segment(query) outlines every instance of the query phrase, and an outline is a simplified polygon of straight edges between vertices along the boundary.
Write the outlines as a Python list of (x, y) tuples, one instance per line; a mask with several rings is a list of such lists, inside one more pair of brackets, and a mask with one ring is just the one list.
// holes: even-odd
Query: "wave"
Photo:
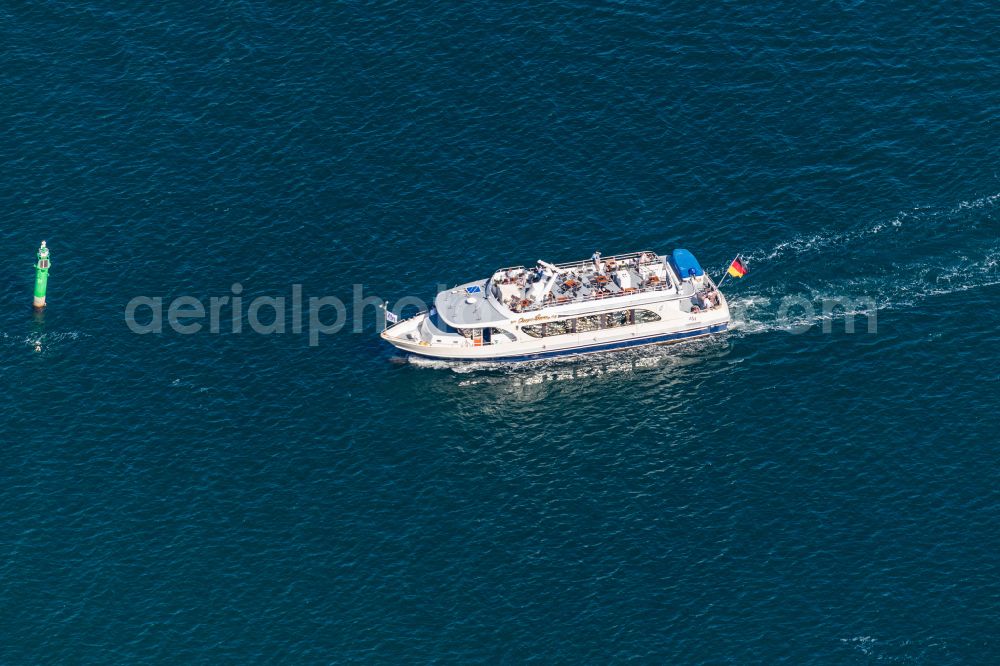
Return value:
[[(953, 206), (944, 208), (922, 206), (899, 212), (889, 219), (862, 223), (849, 230), (824, 232), (800, 236), (784, 240), (769, 248), (759, 248), (742, 254), (751, 263), (766, 262), (787, 256), (799, 256), (832, 249), (844, 248), (852, 243), (872, 237), (886, 231), (896, 231), (909, 228), (916, 232), (926, 227), (939, 224), (943, 220), (950, 226), (955, 226), (966, 232), (978, 226), (978, 221), (964, 219), (964, 213), (990, 208), (1000, 204), (1000, 192), (970, 200), (964, 200)], [(939, 232), (946, 230), (935, 225), (934, 230)]]
[[(796, 281), (748, 281), (745, 287), (734, 287), (728, 296), (735, 315), (732, 329), (738, 334), (799, 330), (805, 326), (821, 324), (832, 316), (823, 313), (822, 302), (839, 301), (838, 316), (863, 315), (872, 310), (908, 309), (929, 298), (1000, 285), (1000, 247), (991, 226), (988, 234), (981, 233), (980, 226), (991, 218), (981, 213), (1000, 204), (1000, 192), (944, 207), (917, 207), (876, 222), (866, 222), (846, 231), (801, 235), (745, 254), (751, 269), (767, 266), (772, 274), (794, 274)], [(874, 236), (886, 233), (894, 233), (891, 254), (884, 242), (870, 242)], [(834, 262), (852, 265), (852, 274), (838, 268)], [(822, 261), (817, 254), (836, 255), (836, 261)], [(862, 308), (851, 306), (863, 302)]]
[(968, 201), (962, 201), (950, 212), (957, 213), (965, 210), (982, 208), (995, 205), (1000, 203), (1000, 193), (995, 194)]
[[(835, 278), (817, 281), (800, 289), (790, 289), (788, 285), (773, 283), (765, 289), (729, 299), (735, 321), (731, 329), (742, 334), (795, 330), (848, 316), (867, 316), (874, 311), (907, 309), (932, 298), (1000, 285), (1000, 245), (996, 245), (977, 257), (965, 252), (949, 258), (923, 259), (899, 264), (890, 275)], [(832, 312), (823, 309), (823, 303), (836, 305)]]
[(12, 334), (4, 332), (0, 332), (0, 343), (10, 346), (25, 346), (33, 348), (39, 345), (44, 349), (64, 343), (78, 340), (83, 338), (90, 337), (90, 334), (82, 331), (66, 331), (62, 332), (38, 332), (26, 334)]

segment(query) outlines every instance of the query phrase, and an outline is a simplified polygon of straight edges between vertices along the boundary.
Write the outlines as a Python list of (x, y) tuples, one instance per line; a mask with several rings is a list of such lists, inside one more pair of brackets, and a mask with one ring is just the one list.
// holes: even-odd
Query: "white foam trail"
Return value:
[(17, 346), (29, 346), (34, 347), (39, 344), (45, 347), (70, 341), (75, 341), (83, 338), (90, 337), (90, 334), (80, 331), (67, 331), (63, 332), (38, 332), (27, 334), (23, 337), (11, 335), (5, 332), (0, 333), (0, 342), (10, 345)]
[(824, 232), (792, 238), (781, 242), (769, 249), (752, 250), (743, 254), (749, 262), (770, 261), (788, 255), (795, 256), (842, 246), (880, 233), (886, 230), (898, 230), (908, 223), (919, 223), (932, 221), (943, 216), (955, 216), (965, 211), (983, 209), (1000, 204), (1000, 192), (971, 200), (963, 201), (948, 209), (937, 209), (929, 207), (918, 207), (898, 213), (891, 219), (870, 224), (863, 224), (845, 232)]
[(758, 250), (749, 252), (742, 255), (751, 263), (773, 260), (788, 254), (799, 255), (840, 246), (865, 237), (877, 234), (890, 227), (897, 228), (902, 225), (902, 220), (898, 217), (888, 222), (880, 222), (867, 226), (844, 232), (835, 232), (821, 233), (795, 238), (780, 242), (769, 250)]
[[(1000, 204), (1000, 192), (960, 202), (950, 207), (918, 207), (897, 213), (894, 217), (871, 224), (866, 223), (844, 232), (830, 232), (799, 236), (783, 241), (768, 249), (759, 249), (745, 254), (749, 264), (775, 262), (776, 267), (800, 279), (810, 280), (811, 274), (783, 265), (800, 257), (813, 262), (812, 255), (834, 251), (843, 259), (851, 243), (858, 243), (856, 258), (868, 263), (874, 268), (871, 275), (830, 278), (806, 287), (808, 299), (816, 301), (824, 294), (839, 294), (851, 299), (864, 298), (874, 299), (880, 310), (911, 307), (928, 298), (992, 286), (1000, 283), (1000, 246), (995, 245), (996, 234), (991, 233), (987, 242), (993, 245), (981, 255), (983, 238), (973, 233), (986, 218), (980, 213), (970, 218), (969, 211), (983, 210)], [(800, 320), (778, 321), (777, 312), (783, 297), (801, 295), (801, 285), (750, 282), (742, 296), (729, 295), (734, 312), (733, 330), (741, 334), (793, 329), (802, 324), (821, 323), (822, 317), (816, 316), (807, 321)], [(894, 266), (893, 275), (878, 274), (889, 262), (879, 262), (879, 246), (863, 243), (877, 235), (903, 231), (914, 232), (897, 238), (892, 251), (902, 257), (924, 255), (919, 259)], [(949, 231), (953, 234), (956, 246), (965, 248), (943, 257), (927, 256), (927, 236), (933, 233), (939, 241)]]
[(841, 643), (850, 644), (865, 655), (871, 656), (874, 648), (878, 645), (878, 640), (870, 636), (859, 636), (848, 639), (840, 639)]
[(950, 211), (953, 213), (957, 213), (964, 210), (982, 208), (994, 205), (1000, 202), (1000, 193), (999, 193), (968, 201), (963, 201)]
[[(913, 307), (930, 298), (1000, 285), (1000, 246), (995, 246), (976, 258), (961, 254), (947, 263), (924, 260), (907, 264), (898, 269), (902, 277), (887, 282), (884, 278), (848, 278), (828, 280), (820, 285), (808, 288), (808, 293), (784, 291), (781, 284), (772, 285), (768, 293), (749, 294), (743, 297), (729, 297), (735, 320), (730, 329), (741, 335), (778, 331), (792, 331), (800, 327), (821, 324), (826, 320), (836, 321), (850, 315), (857, 317), (868, 315), (868, 308), (839, 308), (831, 315), (822, 315), (822, 302), (824, 298), (858, 303), (865, 299), (875, 303), (877, 310), (897, 310)], [(809, 316), (795, 315), (778, 319), (782, 301), (786, 297), (803, 298), (813, 305), (813, 314)]]

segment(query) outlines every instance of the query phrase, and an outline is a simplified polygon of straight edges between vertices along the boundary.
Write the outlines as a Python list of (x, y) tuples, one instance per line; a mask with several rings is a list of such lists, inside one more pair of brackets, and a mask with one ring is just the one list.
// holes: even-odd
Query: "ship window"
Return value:
[(549, 337), (574, 333), (574, 320), (570, 319), (566, 319), (542, 324), (525, 326), (520, 330), (533, 337)]
[(514, 341), (515, 339), (512, 333), (504, 329), (494, 327), (489, 329), (491, 337), (496, 341)]
[(522, 327), (522, 331), (528, 335), (534, 337), (539, 338), (544, 336), (544, 325), (540, 324), (538, 325), (531, 325)]
[(545, 337), (573, 333), (573, 324), (572, 320), (561, 320), (559, 321), (549, 322), (546, 326)]
[(606, 313), (604, 316), (604, 328), (613, 328), (628, 325), (632, 323), (632, 311), (628, 310), (623, 311), (617, 311)]
[(647, 310), (630, 310), (611, 311), (598, 315), (590, 315), (538, 324), (524, 326), (520, 329), (529, 336), (538, 338), (555, 336), (576, 333), (586, 333), (602, 329), (614, 328), (636, 324), (660, 321), (661, 317), (657, 313)]
[(589, 316), (583, 316), (576, 319), (576, 332), (583, 333), (598, 330), (600, 329), (600, 316), (596, 315), (591, 315)]

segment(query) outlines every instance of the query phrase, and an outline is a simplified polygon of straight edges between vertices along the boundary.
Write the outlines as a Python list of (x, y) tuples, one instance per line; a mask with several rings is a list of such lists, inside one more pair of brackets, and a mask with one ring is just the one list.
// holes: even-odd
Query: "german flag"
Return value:
[(733, 260), (727, 271), (729, 275), (735, 278), (742, 278), (747, 272), (747, 270), (738, 257)]

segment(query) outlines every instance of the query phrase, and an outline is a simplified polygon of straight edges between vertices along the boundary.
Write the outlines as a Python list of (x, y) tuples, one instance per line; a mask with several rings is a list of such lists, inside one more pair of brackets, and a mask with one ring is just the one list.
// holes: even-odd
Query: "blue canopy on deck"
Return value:
[(672, 262), (680, 278), (683, 279), (690, 276), (693, 268), (695, 277), (704, 275), (704, 271), (692, 253), (685, 249), (675, 249), (672, 254)]

